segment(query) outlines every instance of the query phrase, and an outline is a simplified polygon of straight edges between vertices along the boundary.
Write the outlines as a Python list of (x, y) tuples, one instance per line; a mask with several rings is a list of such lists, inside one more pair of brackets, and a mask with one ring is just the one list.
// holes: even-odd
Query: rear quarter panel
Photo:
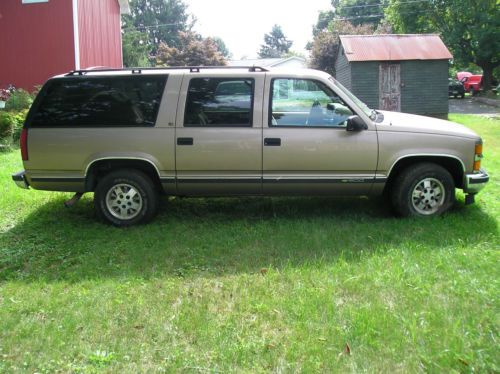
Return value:
[(160, 177), (175, 177), (175, 116), (179, 90), (182, 80), (182, 76), (169, 76), (166, 84), (155, 127), (100, 127), (84, 128), (66, 127), (28, 128), (28, 146), (29, 160), (23, 162), (28, 180), (33, 188), (38, 189), (61, 191), (74, 191), (83, 192), (86, 173), (92, 162), (104, 159), (136, 159), (145, 160), (154, 165), (158, 172)]

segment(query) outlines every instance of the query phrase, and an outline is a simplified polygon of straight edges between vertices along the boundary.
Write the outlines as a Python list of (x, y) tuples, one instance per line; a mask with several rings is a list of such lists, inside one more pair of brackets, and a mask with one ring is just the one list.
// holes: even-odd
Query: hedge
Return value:
[(9, 145), (13, 143), (17, 143), (19, 140), (22, 128), (29, 109), (24, 109), (20, 111), (0, 111), (0, 144), (5, 145)]

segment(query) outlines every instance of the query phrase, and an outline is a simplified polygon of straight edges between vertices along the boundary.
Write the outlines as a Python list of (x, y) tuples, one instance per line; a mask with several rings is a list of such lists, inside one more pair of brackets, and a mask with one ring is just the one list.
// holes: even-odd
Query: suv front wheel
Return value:
[(103, 220), (107, 221), (116, 226), (128, 226), (150, 222), (156, 213), (158, 204), (158, 194), (150, 178), (145, 174), (136, 170), (121, 169), (110, 173), (103, 177), (98, 183), (94, 196), (94, 204), (97, 216)]
[(398, 214), (405, 217), (414, 216), (420, 216), (424, 217), (440, 215), (447, 210), (454, 204), (455, 198), (455, 187), (453, 178), (448, 171), (439, 165), (431, 163), (422, 163), (413, 165), (402, 171), (400, 175), (396, 178), (392, 196), (392, 204)]

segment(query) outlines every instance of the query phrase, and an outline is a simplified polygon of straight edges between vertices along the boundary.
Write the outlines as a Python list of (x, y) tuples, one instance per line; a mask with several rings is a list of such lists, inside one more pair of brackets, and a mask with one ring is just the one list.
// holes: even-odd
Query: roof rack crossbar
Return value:
[(65, 76), (81, 76), (87, 73), (114, 72), (118, 72), (122, 71), (125, 72), (129, 71), (133, 74), (140, 74), (144, 71), (174, 70), (188, 70), (191, 72), (199, 72), (203, 69), (204, 70), (217, 69), (248, 69), (249, 72), (266, 72), (270, 70), (259, 66), (173, 66), (171, 67), (140, 67), (128, 68), (98, 68), (84, 69), (74, 70), (66, 74)]

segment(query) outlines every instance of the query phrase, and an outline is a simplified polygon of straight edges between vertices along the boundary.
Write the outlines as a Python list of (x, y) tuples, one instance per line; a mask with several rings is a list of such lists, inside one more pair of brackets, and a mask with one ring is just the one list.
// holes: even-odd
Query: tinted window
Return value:
[(346, 119), (354, 114), (349, 107), (329, 88), (321, 82), (311, 80), (295, 79), (274, 79), (272, 82), (272, 96), (270, 126), (296, 126), (333, 127), (342, 127), (346, 126)]
[(210, 78), (195, 78), (190, 81), (187, 98), (184, 125), (187, 127), (229, 127), (252, 126), (252, 114), (254, 83), (254, 79), (244, 79), (232, 78), (228, 79)]
[(118, 77), (77, 77), (65, 79), (56, 79), (48, 83), (44, 89), (40, 103), (31, 123), (31, 127), (41, 127), (72, 126), (76, 127), (141, 126), (154, 126), (166, 80), (165, 76), (122, 76)]

